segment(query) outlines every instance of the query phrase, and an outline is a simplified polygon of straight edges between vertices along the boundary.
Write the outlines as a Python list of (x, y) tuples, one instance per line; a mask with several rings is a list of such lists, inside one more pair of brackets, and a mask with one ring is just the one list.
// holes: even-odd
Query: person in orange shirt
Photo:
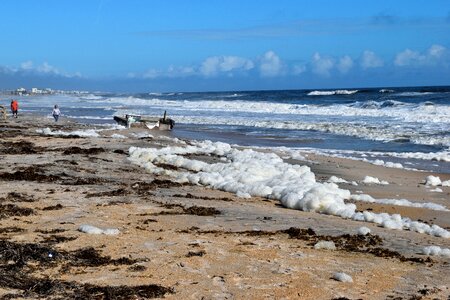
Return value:
[(18, 116), (18, 107), (19, 109), (18, 101), (16, 100), (12, 100), (11, 103), (11, 109), (13, 116), (13, 117), (17, 118)]

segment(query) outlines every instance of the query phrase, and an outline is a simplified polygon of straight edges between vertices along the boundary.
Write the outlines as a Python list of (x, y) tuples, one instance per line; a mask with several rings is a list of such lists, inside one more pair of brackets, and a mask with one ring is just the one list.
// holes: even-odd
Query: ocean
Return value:
[(75, 95), (29, 96), (19, 98), (20, 110), (49, 117), (54, 104), (59, 104), (63, 116), (77, 121), (102, 125), (114, 124), (112, 117), (116, 115), (133, 114), (157, 117), (162, 117), (165, 111), (176, 123), (172, 135), (179, 138), (218, 141), (246, 146), (269, 147), (280, 147), (363, 160), (389, 167), (405, 168), (450, 173), (450, 87), (402, 87), (398, 88), (379, 88), (320, 90), (237, 91), (190, 93), (95, 93)]

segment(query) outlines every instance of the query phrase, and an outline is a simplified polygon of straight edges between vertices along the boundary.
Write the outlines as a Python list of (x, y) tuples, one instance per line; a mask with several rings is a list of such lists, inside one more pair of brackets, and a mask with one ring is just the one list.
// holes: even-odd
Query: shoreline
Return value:
[[(422, 299), (444, 298), (450, 296), (445, 278), (450, 278), (449, 257), (424, 255), (420, 253), (424, 246), (450, 247), (450, 240), (414, 232), (388, 229), (369, 223), (352, 221), (333, 216), (284, 208), (278, 201), (256, 197), (245, 199), (230, 193), (190, 184), (180, 184), (165, 176), (152, 175), (142, 168), (129, 162), (128, 151), (131, 146), (148, 147), (184, 146), (166, 132), (131, 130), (107, 130), (99, 132), (100, 137), (84, 137), (38, 134), (35, 129), (47, 128), (68, 132), (91, 129), (92, 125), (64, 121), (56, 123), (44, 117), (23, 114), (16, 120), (0, 121), (1, 146), (0, 203), (2, 207), (2, 239), (18, 247), (27, 243), (47, 247), (56, 253), (62, 253), (59, 258), (47, 260), (39, 256), (27, 259), (25, 266), (38, 266), (34, 268), (15, 266), (25, 275), (35, 279), (53, 278), (66, 287), (63, 291), (52, 290), (53, 294), (34, 291), (31, 297), (54, 295), (70, 296), (75, 291), (89, 292), (88, 284), (104, 287), (157, 285), (152, 287), (167, 298), (275, 298), (330, 299), (340, 297), (371, 299), (384, 299), (391, 296), (407, 298), (421, 294)], [(428, 174), (439, 175), (442, 181), (450, 179), (450, 174), (437, 174), (376, 166), (360, 161), (304, 153), (306, 161), (287, 159), (290, 163), (309, 165), (319, 182), (325, 182), (333, 175), (359, 185), (339, 184), (340, 188), (349, 189), (353, 195), (359, 191), (378, 199), (405, 199), (415, 202), (432, 202), (449, 207), (450, 187), (441, 187), (442, 193), (432, 192), (422, 182)], [(356, 201), (357, 209), (395, 213), (450, 229), (449, 212)], [(110, 257), (104, 264), (96, 264), (76, 257), (76, 251), (91, 247), (101, 258)], [(81, 225), (89, 225), (102, 229), (119, 229), (118, 235), (92, 234), (79, 231)], [(0, 296), (11, 294), (24, 296), (24, 290), (1, 282)], [(361, 184), (366, 174), (387, 181), (389, 185)], [(338, 250), (314, 249), (316, 242), (333, 240)], [(358, 229), (363, 226), (370, 228), (371, 234), (355, 241), (344, 235), (357, 236)], [(352, 283), (331, 279), (336, 272), (344, 272), (354, 278)], [(113, 138), (113, 134), (126, 135), (127, 139)], [(77, 288), (63, 283), (77, 283)], [(2, 260), (3, 267), (12, 265)], [(196, 157), (208, 161), (209, 157)]]
[[(383, 164), (406, 168), (425, 170), (450, 174), (449, 154), (445, 135), (439, 140), (429, 141), (428, 138), (437, 137), (433, 134), (423, 135), (419, 134), (418, 140), (408, 134), (397, 136), (389, 130), (385, 132), (381, 129), (389, 125), (389, 121), (384, 119), (385, 125), (374, 124), (366, 128), (367, 134), (357, 128), (353, 131), (346, 130), (344, 115), (349, 114), (364, 115), (372, 112), (376, 115), (384, 116), (394, 112), (386, 108), (371, 109), (371, 100), (355, 98), (355, 106), (349, 104), (345, 110), (338, 101), (332, 106), (319, 109), (314, 105), (306, 109), (312, 111), (306, 114), (305, 125), (302, 121), (301, 110), (298, 119), (294, 117), (279, 124), (265, 117), (260, 120), (254, 117), (249, 121), (234, 118), (232, 114), (227, 117), (218, 115), (220, 126), (215, 125), (215, 117), (208, 119), (208, 114), (216, 116), (213, 111), (223, 109), (223, 104), (208, 101), (205, 105), (214, 108), (204, 116), (189, 109), (178, 116), (172, 116), (179, 122), (187, 122), (182, 127), (178, 127), (175, 133), (180, 139), (206, 139), (256, 147), (285, 146), (294, 149), (312, 149), (327, 156), (338, 155), (343, 157), (348, 156), (358, 159), (368, 159), (377, 164)], [(172, 102), (183, 101), (183, 97), (178, 97), (174, 95), (165, 97), (161, 95), (155, 98), (145, 96), (133, 98), (133, 94), (128, 94), (126, 98), (115, 95), (104, 97), (92, 95), (85, 98), (59, 95), (23, 97), (23, 108), (29, 105), (29, 112), (38, 113), (50, 111), (55, 103), (61, 104), (63, 114), (83, 123), (112, 123), (111, 112), (103, 111), (113, 108), (119, 114), (130, 113), (155, 116), (155, 114), (162, 115), (161, 105), (167, 105), (170, 113)], [(310, 113), (329, 115), (328, 109), (337, 109), (336, 116), (340, 120), (329, 128), (319, 119), (310, 120)], [(246, 105), (257, 106), (258, 112), (265, 107), (258, 102), (243, 100), (239, 105), (244, 105), (244, 111), (250, 109)], [(268, 103), (272, 109), (290, 110), (290, 106), (282, 105), (278, 103)], [(413, 98), (412, 101), (400, 102), (409, 107), (412, 118), (417, 110), (410, 107), (414, 102)], [(442, 119), (446, 108), (436, 109)], [(358, 106), (357, 104), (366, 100), (368, 108)], [(432, 116), (432, 111), (428, 116), (416, 116), (418, 120)], [(230, 102), (232, 109), (242, 109)], [(425, 106), (423, 110), (427, 111), (431, 106)], [(146, 103), (145, 107), (139, 106), (141, 102)], [(423, 123), (419, 122), (418, 128), (422, 128)], [(91, 103), (90, 98), (96, 99)], [(444, 119), (442, 125), (447, 124)], [(376, 98), (380, 101), (389, 101)], [(200, 106), (196, 109), (205, 109)], [(150, 108), (155, 105), (155, 109)]]

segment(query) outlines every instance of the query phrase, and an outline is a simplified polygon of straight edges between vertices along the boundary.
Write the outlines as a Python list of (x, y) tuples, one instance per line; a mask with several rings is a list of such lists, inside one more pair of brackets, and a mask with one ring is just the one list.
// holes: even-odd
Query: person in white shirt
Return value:
[(53, 116), (55, 120), (55, 122), (57, 122), (59, 117), (61, 113), (58, 107), (58, 105), (54, 105), (54, 107), (52, 113)]

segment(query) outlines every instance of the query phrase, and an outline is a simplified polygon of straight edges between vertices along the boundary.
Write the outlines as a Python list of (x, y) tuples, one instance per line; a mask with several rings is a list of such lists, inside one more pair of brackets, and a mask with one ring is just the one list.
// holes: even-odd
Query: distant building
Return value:
[(14, 95), (20, 95), (18, 96), (26, 95), (28, 94), (26, 89), (21, 87), (22, 88), (19, 88), (14, 91), (13, 92)]

